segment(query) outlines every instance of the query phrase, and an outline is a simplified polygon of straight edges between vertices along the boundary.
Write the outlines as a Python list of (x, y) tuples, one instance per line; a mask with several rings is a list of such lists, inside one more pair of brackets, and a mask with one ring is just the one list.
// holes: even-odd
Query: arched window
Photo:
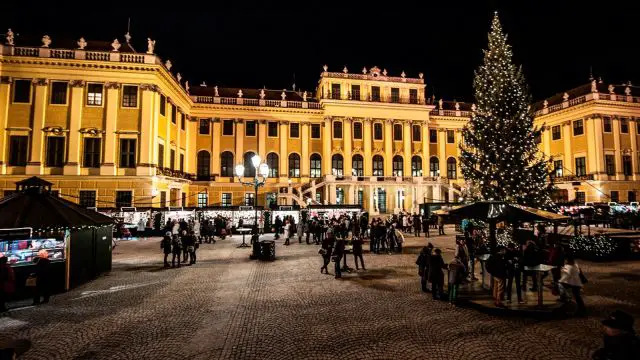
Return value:
[(447, 161), (447, 178), (450, 179), (456, 179), (457, 175), (456, 164), (456, 159), (452, 157), (449, 157)]
[(384, 161), (383, 157), (379, 155), (375, 155), (373, 158), (372, 164), (373, 172), (373, 176), (384, 176)]
[(253, 164), (252, 159), (255, 154), (254, 152), (246, 152), (243, 157), (243, 164), (245, 169), (244, 174), (245, 177), (254, 177), (256, 173), (256, 170)]
[(310, 160), (310, 177), (313, 178), (317, 178), (321, 177), (321, 157), (319, 154), (315, 153), (311, 155)]
[(403, 159), (401, 156), (397, 155), (393, 157), (392, 169), (393, 167), (393, 176), (400, 177), (404, 176), (403, 175)]
[(288, 158), (289, 166), (289, 177), (293, 177), (296, 178), (300, 177), (300, 156), (295, 153), (291, 153)]
[(412, 176), (415, 177), (421, 177), (422, 175), (422, 161), (421, 157), (416, 155), (412, 157), (411, 166), (412, 172)]
[(332, 157), (332, 174), (335, 176), (339, 177), (343, 177), (344, 176), (343, 165), (343, 159), (342, 155), (338, 154), (334, 154)]
[(210, 154), (208, 151), (203, 150), (198, 152), (197, 157), (197, 180), (207, 181), (210, 180), (210, 163), (211, 159)]
[(278, 154), (272, 152), (267, 155), (267, 159), (266, 162), (269, 168), (269, 177), (273, 178), (277, 178), (279, 175), (279, 159)]
[(435, 177), (439, 176), (439, 161), (437, 157), (431, 157), (429, 163), (430, 176)]
[(221, 159), (220, 164), (220, 176), (225, 177), (232, 177), (235, 175), (233, 174), (234, 168), (234, 154), (228, 151), (224, 151), (226, 152), (221, 153), (220, 158)]
[(352, 170), (353, 176), (364, 176), (363, 163), (364, 163), (362, 155), (357, 154), (352, 157)]

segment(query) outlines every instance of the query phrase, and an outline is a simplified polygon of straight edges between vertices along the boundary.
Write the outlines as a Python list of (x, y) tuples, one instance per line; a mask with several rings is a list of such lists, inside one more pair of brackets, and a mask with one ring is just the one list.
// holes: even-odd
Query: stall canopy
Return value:
[(569, 217), (551, 212), (521, 205), (503, 202), (493, 202), (487, 201), (485, 202), (478, 202), (471, 204), (453, 207), (448, 210), (441, 210), (436, 213), (439, 215), (448, 215), (459, 219), (469, 218), (487, 221), (493, 221), (498, 222), (505, 221), (510, 223), (519, 222), (541, 221), (554, 222), (569, 220)]
[(107, 225), (113, 223), (113, 219), (97, 212), (85, 209), (69, 201), (51, 195), (51, 183), (37, 177), (32, 177), (16, 183), (17, 192), (6, 197), (0, 199), (0, 228), (9, 228), (30, 227), (35, 230), (56, 227), (63, 227), (70, 228), (74, 227)]

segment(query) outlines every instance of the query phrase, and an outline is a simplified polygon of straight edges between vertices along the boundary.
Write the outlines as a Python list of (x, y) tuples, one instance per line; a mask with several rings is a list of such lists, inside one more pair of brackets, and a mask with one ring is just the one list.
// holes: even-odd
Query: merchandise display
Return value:
[(35, 257), (42, 255), (46, 252), (50, 261), (64, 261), (65, 259), (66, 242), (63, 240), (59, 240), (52, 238), (47, 238), (44, 239), (10, 240), (4, 240), (0, 241), (0, 252), (8, 258), (9, 264), (15, 266), (32, 265)]

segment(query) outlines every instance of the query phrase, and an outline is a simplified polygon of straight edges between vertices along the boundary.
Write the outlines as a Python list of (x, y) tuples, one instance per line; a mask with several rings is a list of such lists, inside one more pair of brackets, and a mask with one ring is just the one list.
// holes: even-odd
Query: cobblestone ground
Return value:
[[(239, 237), (201, 246), (196, 266), (163, 270), (158, 239), (123, 242), (115, 249), (113, 272), (73, 291), (53, 297), (50, 304), (13, 310), (0, 319), (0, 340), (29, 339), (33, 344), (23, 359), (407, 359), (587, 359), (600, 344), (601, 337), (599, 320), (613, 309), (623, 309), (640, 318), (639, 263), (627, 262), (598, 264), (582, 262), (582, 266), (590, 281), (585, 291), (589, 317), (554, 320), (514, 317), (498, 317), (436, 301), (421, 293), (415, 264), (416, 254), (427, 241), (408, 237), (404, 255), (365, 255), (367, 270), (348, 274), (341, 281), (320, 273), (321, 260), (317, 246), (294, 243), (287, 247), (278, 242), (276, 261), (268, 263), (248, 260), (249, 249), (236, 249)], [(452, 235), (429, 239), (444, 250), (446, 260), (450, 259), (453, 248)]]

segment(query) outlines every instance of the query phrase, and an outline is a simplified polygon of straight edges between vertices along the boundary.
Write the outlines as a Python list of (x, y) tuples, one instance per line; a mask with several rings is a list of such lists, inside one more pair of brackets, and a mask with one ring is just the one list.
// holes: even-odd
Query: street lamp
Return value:
[[(243, 181), (242, 179), (244, 176), (245, 168), (243, 164), (239, 164), (235, 166), (235, 173), (240, 183), (246, 186), (253, 186), (254, 190), (254, 230), (257, 234), (257, 208), (258, 188), (265, 185), (269, 172), (269, 166), (265, 163), (261, 163), (261, 157), (256, 154), (251, 158), (251, 162), (255, 169), (253, 181)], [(243, 243), (239, 247), (251, 247), (244, 242), (244, 236), (243, 238)], [(263, 179), (259, 179), (260, 176)]]

